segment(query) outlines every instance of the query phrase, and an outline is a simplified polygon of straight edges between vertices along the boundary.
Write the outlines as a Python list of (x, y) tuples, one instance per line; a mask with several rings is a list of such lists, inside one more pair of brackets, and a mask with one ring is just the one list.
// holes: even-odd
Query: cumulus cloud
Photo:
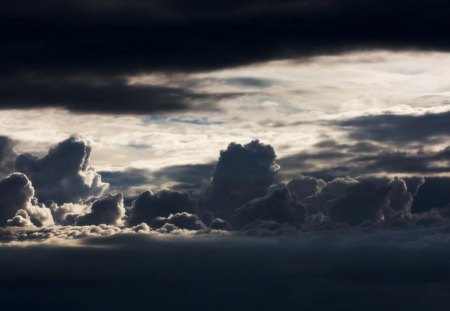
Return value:
[(193, 213), (197, 213), (198, 202), (187, 193), (180, 191), (175, 191), (164, 189), (154, 193), (148, 190), (140, 194), (132, 204), (128, 220), (129, 225), (137, 225), (143, 222), (151, 224), (156, 217), (167, 217), (171, 214), (184, 213), (182, 212)]
[(318, 193), (303, 200), (302, 203), (306, 206), (308, 217), (312, 224), (324, 222), (329, 222), (344, 223), (353, 226), (365, 224), (383, 224), (387, 225), (392, 224), (398, 221), (406, 221), (411, 214), (411, 210), (414, 196), (425, 180), (419, 179), (409, 182), (411, 189), (408, 189), (407, 183), (403, 179), (395, 178), (391, 180), (384, 178), (365, 178), (361, 179), (345, 178), (337, 178), (329, 183)]
[(13, 218), (18, 210), (25, 209), (31, 205), (31, 200), (34, 195), (34, 189), (29, 179), (23, 174), (15, 173), (8, 176), (4, 179), (0, 181), (0, 225), (5, 225), (8, 219)]
[(98, 225), (102, 224), (111, 225), (118, 225), (118, 226), (123, 224), (123, 220), (122, 220), (125, 215), (125, 211), (123, 199), (123, 195), (121, 193), (114, 195), (108, 195), (101, 198), (93, 202), (88, 213), (76, 217), (75, 221), (76, 225)]
[(269, 145), (262, 144), (257, 139), (245, 145), (231, 143), (226, 150), (221, 151), (218, 162), (214, 170), (208, 195), (208, 208), (220, 217), (228, 218), (236, 208), (254, 198), (264, 195), (266, 188), (270, 186), (275, 180), (276, 174), (279, 168), (275, 161), (276, 156), (273, 148)]
[(28, 227), (33, 226), (33, 224), (27, 211), (23, 209), (19, 209), (21, 210), (18, 210), (13, 218), (7, 220), (7, 224), (8, 226), (21, 227)]
[(44, 206), (39, 206), (37, 201), (34, 197), (34, 189), (31, 182), (26, 175), (19, 173), (14, 173), (0, 181), (0, 226), (18, 224), (30, 224), (30, 222), (38, 226), (44, 226), (53, 225), (53, 220), (50, 209), (49, 209)]
[(17, 170), (26, 174), (33, 183), (36, 191), (36, 196), (40, 201), (53, 200), (58, 203), (71, 202), (76, 202), (94, 196), (100, 196), (109, 186), (101, 181), (101, 177), (90, 164), (91, 147), (89, 142), (78, 136), (74, 135), (69, 138), (61, 142), (49, 150), (48, 154), (41, 159), (31, 154), (22, 154), (17, 157), (15, 165)]
[(162, 228), (166, 231), (171, 231), (176, 229), (199, 230), (205, 230), (207, 227), (199, 218), (197, 215), (184, 212), (181, 213), (171, 214), (167, 217), (157, 217), (152, 221), (151, 226), (153, 228)]
[(56, 202), (49, 201), (47, 203), (52, 213), (55, 222), (60, 225), (74, 225), (77, 216), (85, 214), (89, 212), (89, 206), (83, 203), (65, 203), (59, 206)]

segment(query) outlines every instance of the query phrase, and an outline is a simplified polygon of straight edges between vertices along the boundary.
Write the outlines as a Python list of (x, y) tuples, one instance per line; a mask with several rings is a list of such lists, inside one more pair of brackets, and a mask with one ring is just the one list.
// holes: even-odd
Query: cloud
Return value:
[(442, 140), (449, 136), (450, 128), (448, 121), (450, 117), (450, 112), (445, 112), (441, 113), (429, 113), (421, 115), (406, 115), (384, 114), (363, 116), (336, 122), (336, 124), (347, 129), (351, 138), (359, 140), (368, 140), (380, 142), (385, 142), (402, 145), (417, 142), (423, 143), (427, 141)]
[(19, 209), (13, 218), (7, 220), (7, 224), (8, 226), (21, 227), (30, 227), (34, 226), (27, 211), (23, 209)]
[[(133, 86), (126, 83), (127, 78), (147, 73), (181, 74), (227, 68), (281, 59), (299, 60), (319, 55), (337, 54), (355, 50), (364, 51), (373, 49), (449, 51), (449, 19), (444, 0), (414, 0), (405, 5), (393, 5), (389, 0), (285, 1), (269, 2), (265, 0), (233, 1), (223, 4), (202, 1), (189, 8), (181, 1), (135, 1), (124, 4), (121, 0), (106, 6), (104, 1), (70, 1), (63, 7), (51, 0), (43, 0), (37, 6), (33, 0), (24, 0), (19, 6), (8, 1), (0, 14), (2, 46), (0, 61), (0, 108), (61, 107), (77, 112), (106, 113), (142, 113), (216, 107), (215, 102), (223, 97), (236, 96), (232, 94), (197, 93), (187, 88), (156, 85), (148, 86)], [(270, 81), (245, 76), (223, 80), (230, 86), (270, 87)], [(33, 29), (32, 35), (27, 29)]]
[(216, 218), (211, 222), (210, 227), (211, 229), (215, 230), (232, 231), (233, 229), (233, 228), (230, 223), (225, 220), (219, 219), (221, 218)]
[(226, 150), (222, 150), (217, 164), (214, 170), (208, 195), (208, 208), (220, 217), (228, 218), (237, 207), (249, 201), (254, 198), (264, 195), (266, 188), (270, 186), (275, 180), (276, 173), (279, 167), (275, 162), (276, 156), (272, 146), (260, 143), (257, 139), (245, 145), (233, 143), (229, 144)]
[(273, 190), (262, 198), (255, 199), (237, 209), (231, 218), (231, 222), (234, 228), (239, 229), (248, 224), (258, 219), (274, 221), (278, 223), (289, 223), (293, 225), (298, 225), (304, 221), (304, 208), (297, 200), (296, 196), (290, 192), (286, 186), (282, 185)]
[(179, 191), (175, 191), (164, 189), (154, 193), (149, 190), (143, 192), (133, 201), (128, 220), (128, 225), (137, 225), (143, 222), (151, 224), (156, 217), (167, 217), (172, 214), (187, 212), (188, 213), (197, 213), (198, 202), (187, 193)]
[[(156, 229), (161, 228), (170, 232), (176, 229), (199, 230), (204, 230), (208, 227), (201, 221), (197, 215), (184, 212), (181, 213), (171, 214), (167, 217), (157, 217), (151, 222), (151, 227)], [(173, 226), (166, 226), (171, 225)]]
[(123, 195), (119, 193), (115, 195), (107, 195), (93, 202), (88, 213), (76, 217), (75, 221), (76, 225), (82, 225), (80, 226), (91, 225), (98, 225), (102, 224), (119, 226), (123, 224), (122, 218), (125, 216), (125, 211), (123, 199)]
[(24, 175), (19, 173), (15, 173), (8, 176), (4, 179), (0, 181), (0, 225), (5, 225), (8, 219), (13, 218), (18, 210), (22, 209), (26, 209), (31, 204), (31, 200), (34, 195), (34, 189), (29, 179)]
[[(362, 141), (357, 140), (350, 143), (339, 143), (334, 140), (324, 140), (312, 146), (310, 151), (304, 151), (278, 159), (281, 167), (280, 174), (284, 179), (294, 178), (300, 174), (304, 174), (328, 180), (338, 177), (382, 174), (427, 175), (446, 173), (450, 172), (450, 159), (449, 146), (439, 150), (432, 150), (430, 145), (420, 146), (415, 145), (411, 146), (401, 146), (389, 143), (381, 144), (376, 142)], [(427, 146), (431, 149), (427, 151)]]
[(324, 180), (308, 176), (301, 176), (288, 181), (287, 188), (296, 195), (297, 200), (302, 200), (321, 191), (325, 187), (326, 183)]
[(49, 74), (44, 76), (34, 75), (27, 75), (0, 79), (0, 109), (58, 107), (75, 112), (123, 114), (135, 114), (165, 111), (192, 110), (200, 108), (204, 109), (209, 105), (208, 109), (212, 109), (218, 100), (238, 96), (238, 93), (208, 94), (195, 93), (187, 88), (131, 84), (124, 78), (120, 78), (108, 76), (93, 77), (80, 75), (73, 77), (62, 75), (53, 76)]
[[(324, 1), (283, 1), (279, 3), (270, 3), (265, 0), (257, 0), (214, 5), (207, 1), (200, 2), (194, 7), (187, 7), (182, 1), (158, 2), (134, 1), (126, 5), (121, 2), (110, 6), (91, 4), (84, 1), (71, 1), (68, 7), (62, 7), (49, 0), (37, 5), (32, 1), (25, 1), (19, 6), (8, 3), (1, 14), (4, 51), (0, 63), (5, 72), (18, 71), (26, 68), (32, 71), (44, 70), (113, 73), (123, 73), (177, 70), (201, 70), (227, 67), (283, 58), (307, 57), (312, 55), (336, 53), (356, 49), (378, 48), (447, 50), (449, 46), (448, 39), (448, 14), (442, 8), (448, 4), (442, 0), (423, 1), (419, 0), (409, 1), (408, 6), (394, 5), (389, 1), (356, 1), (352, 0)], [(32, 36), (26, 29), (42, 20), (47, 22), (39, 24)]]
[[(424, 179), (417, 178), (406, 183), (404, 179), (396, 178), (390, 180), (386, 178), (364, 178), (360, 179), (346, 178), (338, 178), (328, 183), (320, 192), (312, 196), (306, 198), (301, 202), (306, 205), (307, 215), (307, 219), (310, 225), (320, 224), (324, 222), (343, 223), (353, 226), (364, 225), (385, 225), (389, 226), (399, 222), (408, 222), (411, 216), (413, 199), (421, 185), (424, 183)], [(408, 184), (412, 188), (408, 189)]]
[(35, 192), (31, 182), (26, 175), (19, 173), (13, 173), (0, 181), (0, 226), (9, 225), (28, 225), (31, 223), (37, 226), (46, 226), (54, 224), (51, 212), (48, 208), (38, 205), (37, 201), (34, 197)]
[(101, 177), (90, 164), (91, 146), (87, 141), (78, 136), (73, 136), (61, 142), (49, 150), (48, 154), (41, 159), (31, 154), (22, 154), (17, 157), (16, 162), (16, 169), (21, 172), (25, 173), (33, 183), (36, 193), (37, 198), (42, 201), (49, 200), (53, 200), (59, 203), (70, 202), (74, 202), (94, 196), (100, 196), (109, 186), (101, 181)]

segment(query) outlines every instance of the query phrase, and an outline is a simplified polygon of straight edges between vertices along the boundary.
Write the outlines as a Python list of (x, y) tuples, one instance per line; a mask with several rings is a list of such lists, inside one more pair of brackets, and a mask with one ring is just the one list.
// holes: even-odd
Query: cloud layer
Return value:
[[(73, 136), (52, 147), (46, 156), (39, 158), (30, 154), (18, 154), (15, 165), (24, 173), (13, 173), (0, 181), (0, 224), (11, 229), (4, 229), (12, 234), (4, 237), (6, 242), (17, 240), (45, 240), (51, 237), (71, 236), (67, 233), (74, 230), (73, 237), (83, 237), (91, 225), (110, 234), (141, 231), (145, 232), (178, 234), (191, 231), (195, 234), (232, 231), (236, 234), (269, 236), (291, 234), (299, 230), (309, 232), (358, 228), (370, 228), (378, 230), (389, 228), (424, 228), (442, 227), (450, 222), (450, 198), (445, 193), (450, 182), (446, 178), (413, 176), (399, 177), (372, 176), (368, 175), (320, 178), (312, 176), (299, 175), (292, 179), (284, 180), (273, 148), (256, 140), (244, 145), (231, 143), (221, 152), (217, 163), (211, 173), (209, 183), (205, 177), (201, 182), (184, 189), (163, 189), (147, 190), (125, 199), (122, 193), (105, 193), (108, 185), (101, 182), (101, 177), (90, 164), (91, 147), (84, 138)], [(179, 180), (189, 180), (189, 172), (193, 173), (193, 181), (205, 174), (204, 170), (210, 170), (210, 165), (178, 167), (174, 168), (176, 172), (184, 172)], [(366, 145), (351, 148), (364, 153), (373, 150)], [(335, 147), (334, 141), (320, 142), (320, 148)], [(140, 171), (136, 171), (140, 181), (148, 181)], [(126, 184), (133, 171), (129, 171), (124, 180)], [(174, 173), (172, 168), (164, 168), (163, 172)], [(44, 227), (41, 231), (33, 227)], [(160, 175), (153, 172), (153, 178)]]
[[(215, 100), (232, 94), (195, 93), (188, 88), (156, 85), (130, 85), (126, 80), (131, 76), (148, 73), (180, 74), (239, 66), (280, 59), (304, 59), (312, 56), (335, 54), (356, 50), (386, 49), (449, 51), (449, 18), (444, 0), (423, 1), (419, 0), (395, 3), (387, 0), (287, 1), (270, 2), (265, 0), (233, 1), (227, 3), (200, 1), (194, 6), (188, 6), (182, 1), (115, 1), (109, 5), (102, 1), (69, 1), (63, 6), (51, 0), (41, 1), (38, 6), (32, 0), (27, 0), (18, 5), (10, 1), (5, 2), (1, 14), (0, 35), (2, 39), (0, 87), (0, 108), (60, 107), (79, 112), (126, 113), (184, 110), (215, 107)], [(236, 83), (258, 86), (255, 80), (241, 78)]]

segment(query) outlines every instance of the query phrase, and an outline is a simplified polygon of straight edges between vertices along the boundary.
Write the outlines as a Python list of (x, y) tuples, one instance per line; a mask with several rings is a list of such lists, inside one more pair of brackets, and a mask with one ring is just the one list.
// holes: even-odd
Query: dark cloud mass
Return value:
[[(246, 1), (196, 1), (195, 5), (182, 1), (65, 1), (64, 5), (52, 0), (36, 1), (26, 0), (19, 3), (4, 1), (0, 15), (0, 35), (2, 46), (0, 50), (0, 108), (23, 108), (49, 106), (63, 107), (76, 111), (118, 113), (136, 113), (210, 106), (212, 101), (228, 94), (195, 94), (187, 89), (152, 86), (130, 86), (123, 81), (132, 74), (159, 72), (189, 72), (222, 68), (279, 59), (296, 59), (319, 55), (377, 48), (420, 50), (448, 50), (450, 30), (447, 3), (443, 0), (403, 0), (394, 2), (386, 0), (284, 1), (250, 0)], [(245, 79), (235, 83), (259, 86), (261, 81)]]
[(29, 180), (25, 175), (17, 173), (18, 174), (13, 174), (0, 181), (0, 221), (1, 225), (5, 225), (7, 220), (14, 217), (17, 211), (20, 210), (26, 209), (29, 204), (31, 204), (31, 200), (34, 195), (34, 189)]
[(125, 211), (123, 199), (123, 194), (117, 194), (115, 195), (108, 195), (97, 200), (91, 205), (91, 211), (85, 214), (76, 217), (75, 221), (76, 225), (98, 225), (102, 224), (111, 225), (122, 225), (122, 219), (125, 215)]
[(35, 188), (37, 198), (42, 201), (49, 200), (53, 200), (59, 203), (70, 202), (74, 202), (94, 196), (100, 195), (106, 190), (108, 185), (101, 181), (101, 177), (90, 164), (91, 145), (82, 138), (77, 136), (72, 136), (50, 149), (47, 155), (42, 158), (39, 158), (31, 154), (22, 154), (17, 157), (15, 165), (17, 170), (27, 175), (32, 182)]
[(450, 135), (450, 124), (448, 121), (450, 117), (450, 112), (445, 112), (441, 113), (431, 113), (420, 115), (403, 115), (385, 114), (364, 116), (337, 122), (337, 125), (350, 129), (350, 136), (355, 139), (361, 140), (366, 139), (381, 142), (388, 142), (398, 144), (406, 144), (414, 142), (422, 143), (426, 141), (440, 140), (446, 138)]
[(211, 184), (208, 195), (208, 205), (213, 212), (222, 217), (229, 217), (236, 208), (254, 198), (264, 195), (266, 188), (270, 186), (275, 180), (278, 166), (275, 162), (276, 155), (273, 149), (270, 145), (265, 145), (255, 140), (243, 146), (239, 144), (231, 143), (226, 150), (221, 151), (219, 159), (212, 176)]
[(279, 223), (290, 223), (294, 225), (298, 225), (304, 221), (304, 208), (296, 199), (295, 195), (289, 192), (288, 187), (282, 186), (272, 191), (263, 198), (255, 199), (237, 209), (231, 218), (231, 221), (234, 228), (239, 229), (259, 219), (262, 220), (272, 220)]
[(186, 192), (167, 190), (163, 189), (153, 194), (150, 190), (145, 191), (138, 196), (132, 205), (128, 222), (131, 225), (137, 225), (143, 222), (151, 224), (156, 217), (167, 217), (172, 214), (183, 213), (181, 212), (193, 213), (197, 212), (198, 201), (192, 198)]

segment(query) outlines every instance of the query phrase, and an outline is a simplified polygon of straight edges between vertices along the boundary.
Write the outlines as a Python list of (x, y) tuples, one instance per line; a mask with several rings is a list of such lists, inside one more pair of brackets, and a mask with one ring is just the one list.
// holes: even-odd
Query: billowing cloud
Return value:
[(27, 211), (23, 209), (19, 209), (13, 218), (7, 220), (7, 224), (8, 226), (19, 227), (29, 227), (33, 226), (33, 224)]
[(32, 223), (38, 226), (42, 226), (53, 225), (53, 218), (50, 210), (44, 206), (39, 206), (37, 201), (34, 197), (35, 192), (31, 182), (26, 175), (19, 173), (14, 173), (0, 181), (0, 226), (9, 225), (28, 225)]
[(169, 232), (176, 229), (199, 230), (204, 230), (208, 227), (201, 221), (197, 215), (184, 212), (181, 213), (171, 214), (167, 217), (157, 217), (151, 222), (151, 227), (156, 228), (161, 228)]
[(25, 173), (33, 183), (36, 191), (36, 196), (40, 201), (53, 200), (59, 203), (70, 202), (74, 202), (94, 196), (99, 196), (106, 190), (108, 185), (101, 181), (101, 177), (90, 164), (91, 146), (87, 141), (78, 136), (72, 136), (49, 150), (48, 154), (42, 158), (29, 154), (22, 154), (17, 157), (16, 162), (16, 169), (21, 172)]
[(123, 199), (123, 195), (119, 193), (115, 195), (108, 195), (101, 198), (93, 202), (88, 213), (76, 217), (75, 221), (76, 225), (98, 225), (102, 224), (111, 225), (122, 225), (123, 221), (122, 219), (125, 215), (125, 211)]
[(267, 187), (269, 187), (275, 180), (276, 173), (279, 168), (275, 161), (276, 156), (274, 150), (270, 145), (266, 145), (255, 140), (245, 145), (231, 143), (226, 150), (221, 151), (218, 162), (214, 170), (208, 195), (208, 207), (216, 214), (220, 217), (229, 217), (237, 207), (257, 197), (263, 196)]
[(17, 211), (22, 209), (26, 209), (31, 204), (31, 200), (34, 195), (34, 189), (29, 179), (23, 174), (16, 173), (11, 175), (0, 181), (0, 224), (2, 225), (6, 224), (7, 220), (13, 218)]
[(187, 212), (188, 213), (196, 213), (198, 204), (197, 200), (193, 199), (188, 193), (164, 189), (154, 193), (148, 190), (140, 194), (132, 204), (128, 220), (129, 225), (137, 225), (143, 222), (149, 224), (151, 224), (156, 217), (167, 217), (172, 214)]

